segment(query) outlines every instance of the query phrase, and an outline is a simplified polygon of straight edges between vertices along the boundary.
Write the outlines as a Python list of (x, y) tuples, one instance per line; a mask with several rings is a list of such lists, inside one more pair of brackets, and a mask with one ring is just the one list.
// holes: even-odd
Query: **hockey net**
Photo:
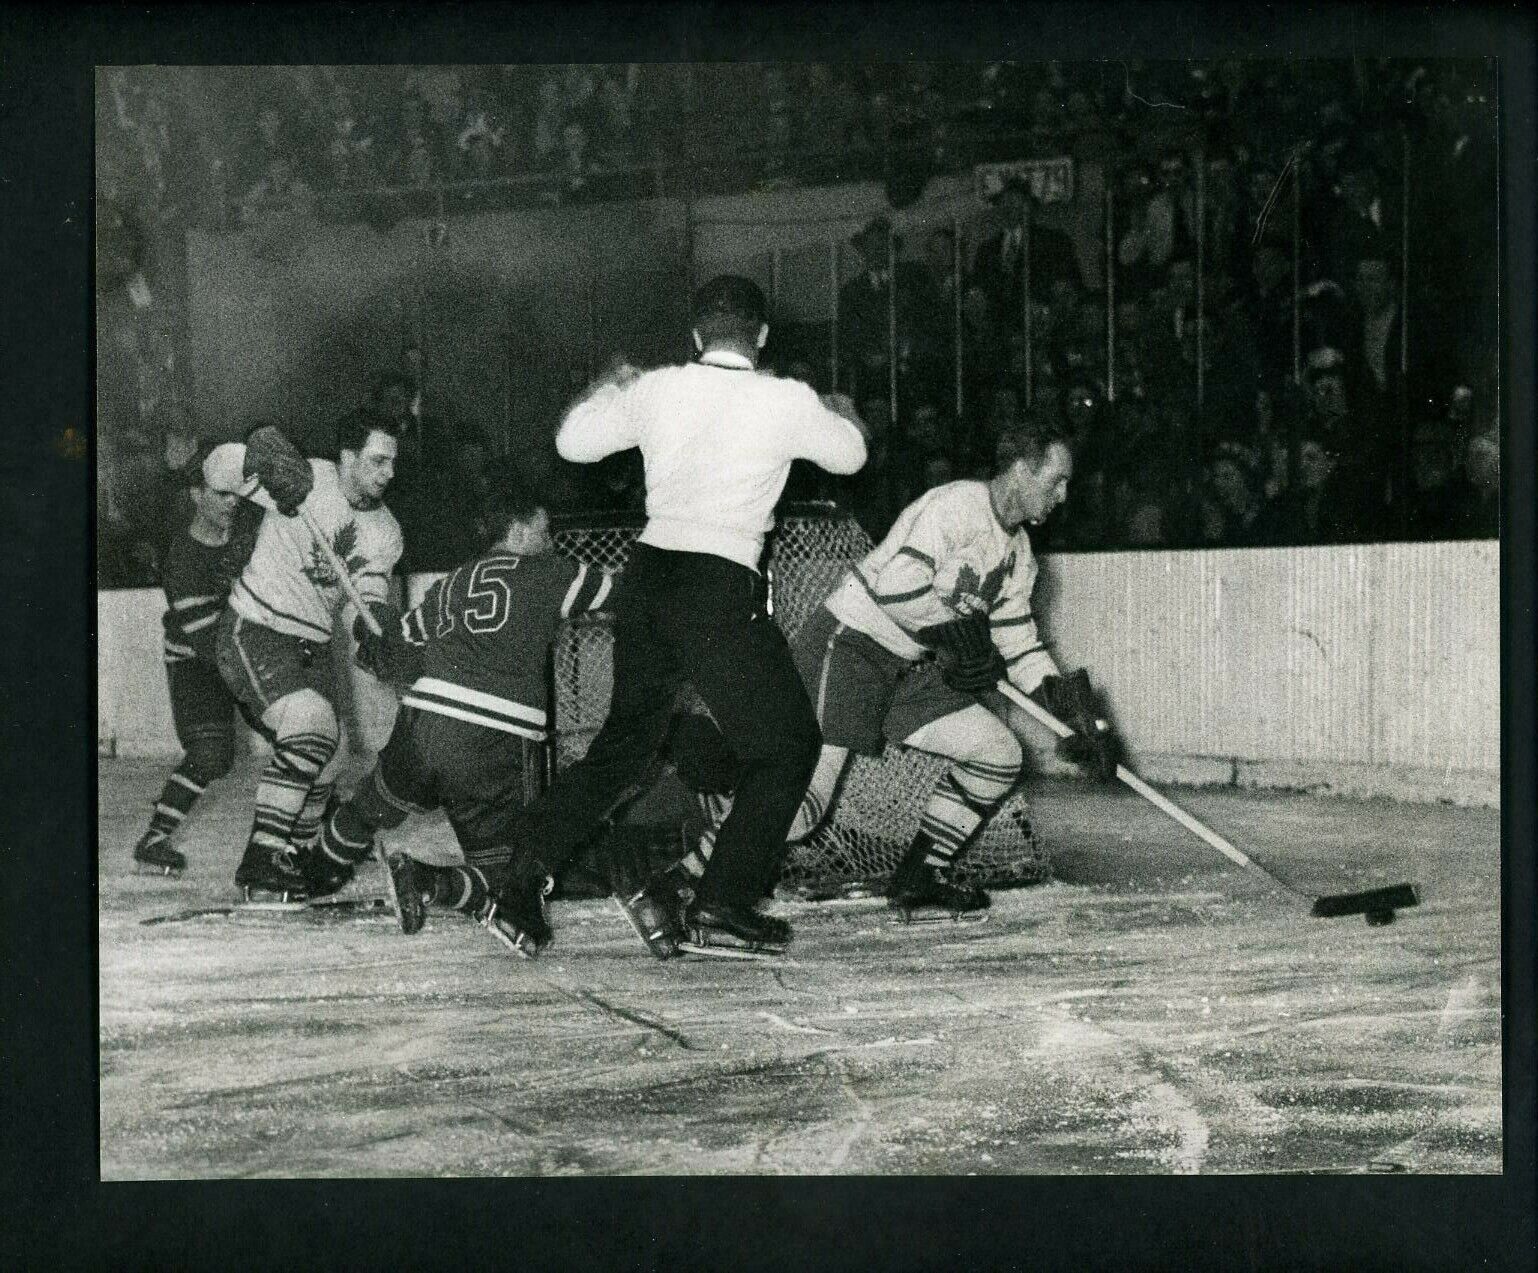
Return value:
[[(943, 759), (889, 744), (881, 758), (854, 756), (828, 819), (806, 842), (791, 846), (779, 887), (804, 896), (828, 896), (877, 887), (891, 873), (916, 832), (926, 800), (945, 767)], [(772, 539), (768, 570), (771, 612), (789, 640), (836, 585), (845, 570), (872, 549), (871, 541), (858, 524), (831, 504), (794, 505), (782, 514)], [(612, 629), (606, 621), (589, 619), (565, 624), (555, 644), (553, 765), (560, 770), (580, 758), (603, 723), (612, 690)], [(986, 825), (956, 870), (958, 877), (994, 887), (1043, 881), (1050, 876), (1050, 859), (1032, 835), (1026, 801), (1016, 793)], [(637, 517), (601, 523), (566, 521), (554, 531), (558, 549), (577, 561), (621, 571), (642, 523)], [(703, 712), (703, 705), (690, 694), (681, 704)]]

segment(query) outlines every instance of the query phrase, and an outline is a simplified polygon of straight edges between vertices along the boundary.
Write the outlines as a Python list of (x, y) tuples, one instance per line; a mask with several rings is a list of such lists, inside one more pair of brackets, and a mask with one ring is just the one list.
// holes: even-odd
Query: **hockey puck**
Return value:
[(1393, 923), (1395, 919), (1395, 911), (1390, 909), (1365, 912), (1366, 923), (1370, 926), (1385, 926)]

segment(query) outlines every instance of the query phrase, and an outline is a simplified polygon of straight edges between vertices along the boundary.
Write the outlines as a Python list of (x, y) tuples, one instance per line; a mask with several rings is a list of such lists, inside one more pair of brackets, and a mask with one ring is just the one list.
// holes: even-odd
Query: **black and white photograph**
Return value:
[(1502, 60), (1460, 55), (1031, 57), (1010, 60), (100, 63), (94, 69), (94, 415), (67, 444), (95, 456), (97, 1139), (101, 1181), (612, 1176), (1498, 1176), (1503, 1172), (1502, 741)]

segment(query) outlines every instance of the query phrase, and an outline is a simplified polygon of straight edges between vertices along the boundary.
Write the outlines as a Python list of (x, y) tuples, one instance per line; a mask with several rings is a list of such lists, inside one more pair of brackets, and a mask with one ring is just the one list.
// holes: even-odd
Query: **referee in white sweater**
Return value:
[(606, 374), (569, 409), (556, 436), (557, 451), (568, 461), (590, 463), (635, 446), (643, 453), (647, 491), (647, 523), (633, 550), (615, 602), (614, 687), (608, 718), (583, 759), (560, 774), (547, 792), (524, 810), (512, 838), (514, 857), (494, 889), (487, 925), (528, 954), (552, 939), (543, 901), (556, 879), (649, 770), (664, 744), (679, 687), (691, 683), (709, 709), (741, 763), (734, 803), (683, 923), (698, 942), (774, 951), (790, 941), (789, 925), (756, 909), (773, 881), (791, 824), (819, 755), (820, 731), (781, 631), (767, 614), (759, 561), (792, 461), (806, 458), (834, 475), (853, 474), (866, 462), (866, 432), (845, 398), (823, 400), (806, 384), (756, 371), (768, 333), (764, 293), (749, 279), (727, 275), (707, 282), (693, 298), (696, 362), (641, 373), (623, 364)]

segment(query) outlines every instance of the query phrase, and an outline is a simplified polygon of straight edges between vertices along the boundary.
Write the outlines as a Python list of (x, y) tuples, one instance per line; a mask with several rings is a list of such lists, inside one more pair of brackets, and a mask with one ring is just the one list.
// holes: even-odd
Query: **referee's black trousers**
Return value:
[(764, 610), (760, 575), (717, 555), (662, 550), (639, 543), (633, 549), (616, 602), (613, 663), (614, 689), (608, 717), (584, 758), (559, 775), (549, 790), (522, 812), (514, 845), (531, 852), (557, 874), (585, 847), (606, 817), (650, 774), (665, 741), (680, 685), (691, 683), (714, 717), (740, 763), (732, 811), (718, 832), (715, 848), (697, 891), (702, 902), (751, 906), (773, 886), (789, 831), (820, 754), (820, 731), (782, 632)]

